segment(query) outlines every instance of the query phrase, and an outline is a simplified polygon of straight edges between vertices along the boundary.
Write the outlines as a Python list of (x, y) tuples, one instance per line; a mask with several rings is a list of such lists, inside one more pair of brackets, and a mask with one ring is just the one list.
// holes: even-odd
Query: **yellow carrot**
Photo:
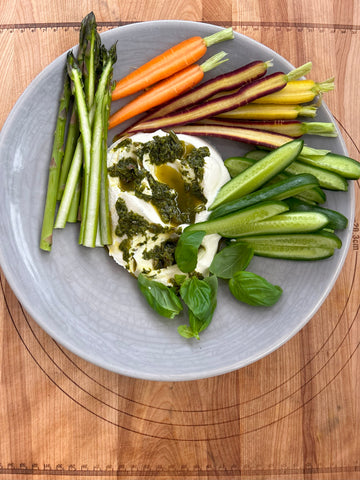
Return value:
[(288, 82), (286, 86), (281, 90), (257, 99), (253, 102), (261, 104), (269, 104), (267, 103), (276, 104), (278, 103), (283, 104), (299, 104), (313, 101), (316, 96), (334, 89), (334, 77), (323, 82), (318, 83), (311, 80), (297, 80)]
[(310, 117), (316, 117), (317, 107), (313, 105), (308, 105), (304, 106), (295, 104), (260, 104), (251, 103), (221, 114), (217, 117), (233, 119), (256, 120), (284, 119), (289, 120), (298, 118), (299, 116)]

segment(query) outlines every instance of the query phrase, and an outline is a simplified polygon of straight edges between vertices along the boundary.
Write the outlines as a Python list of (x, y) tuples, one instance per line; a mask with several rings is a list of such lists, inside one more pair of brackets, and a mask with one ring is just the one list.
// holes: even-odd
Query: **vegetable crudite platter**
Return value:
[[(310, 320), (330, 292), (343, 265), (350, 242), (354, 217), (354, 189), (351, 181), (360, 177), (358, 162), (349, 158), (342, 138), (324, 101), (327, 94), (336, 95), (336, 79), (312, 79), (311, 62), (295, 67), (272, 50), (240, 34), (203, 23), (177, 21), (155, 21), (123, 26), (98, 35), (90, 27), (95, 20), (90, 13), (84, 20), (77, 46), (60, 56), (35, 79), (19, 99), (2, 130), (0, 140), (2, 171), (0, 194), (1, 267), (20, 302), (47, 333), (78, 356), (109, 370), (136, 378), (173, 381), (198, 379), (231, 372), (258, 360), (283, 345)], [(134, 92), (118, 82), (132, 72), (130, 86), (136, 86), (137, 69), (152, 60), (157, 76), (163, 53), (174, 46), (175, 64), (164, 69), (169, 78), (151, 77), (148, 70)], [(198, 48), (200, 57), (191, 59), (186, 66), (178, 44), (194, 37), (200, 37), (186, 47), (192, 55)], [(301, 84), (310, 96), (296, 101)], [(89, 52), (98, 52), (100, 61), (94, 66)]]

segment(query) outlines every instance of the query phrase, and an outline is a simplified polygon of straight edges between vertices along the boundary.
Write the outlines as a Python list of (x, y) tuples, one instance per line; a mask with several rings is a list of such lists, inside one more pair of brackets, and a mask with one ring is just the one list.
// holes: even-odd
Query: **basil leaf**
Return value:
[(212, 319), (212, 317), (217, 305), (217, 299), (218, 281), (217, 277), (214, 275), (211, 276), (203, 278), (205, 282), (210, 286), (211, 290), (211, 298), (210, 307), (207, 313), (206, 314), (206, 321), (202, 326), (202, 327), (200, 331), (203, 331), (210, 323)]
[(220, 278), (227, 279), (232, 278), (235, 273), (242, 270), (245, 270), (249, 264), (254, 254), (253, 249), (244, 244), (239, 243), (235, 243), (224, 248), (215, 255), (209, 268), (210, 272)]
[(181, 301), (172, 288), (154, 280), (150, 279), (141, 273), (138, 278), (138, 283), (140, 290), (143, 294), (151, 307), (158, 313), (163, 316), (171, 319), (181, 312), (183, 308)]
[(209, 309), (211, 304), (211, 295), (212, 291), (210, 285), (206, 282), (196, 277), (191, 277), (184, 281), (180, 289), (180, 294), (185, 303), (191, 311), (195, 316), (202, 320), (204, 316)]
[(276, 303), (279, 299), (281, 297), (282, 291), (281, 287), (273, 285), (264, 278), (251, 272), (245, 271), (240, 271), (235, 274), (229, 282), (229, 287), (231, 292), (238, 300), (253, 306), (270, 306)]
[(201, 231), (193, 231), (185, 229), (179, 238), (175, 251), (175, 260), (180, 270), (185, 273), (191, 272), (195, 270), (197, 263), (198, 250), (204, 237), (207, 232)]
[[(208, 327), (211, 322), (217, 303), (217, 294), (218, 282), (216, 276), (211, 276), (201, 280), (195, 277), (193, 277), (187, 281), (180, 292), (184, 301), (189, 307), (189, 326), (192, 335), (198, 339), (200, 339), (199, 334)], [(188, 336), (190, 334), (188, 330), (187, 332)]]
[(187, 325), (180, 325), (177, 330), (178, 330), (178, 333), (185, 338), (193, 338), (195, 335), (191, 328)]

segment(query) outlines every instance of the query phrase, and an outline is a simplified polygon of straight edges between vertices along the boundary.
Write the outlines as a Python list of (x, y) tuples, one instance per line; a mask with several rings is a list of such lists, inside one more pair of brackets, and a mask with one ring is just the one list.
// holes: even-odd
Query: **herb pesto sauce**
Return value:
[[(159, 131), (152, 134), (139, 134), (118, 141), (108, 150), (108, 165), (109, 199), (111, 211), (113, 234), (113, 244), (109, 246), (109, 252), (119, 264), (136, 276), (140, 273), (151, 275), (166, 284), (171, 284), (172, 280), (180, 271), (175, 263), (174, 253), (179, 235), (186, 225), (207, 219), (207, 206), (211, 204), (218, 190), (230, 177), (220, 157), (211, 146), (197, 138)], [(197, 268), (198, 274), (206, 274), (218, 244), (219, 236), (208, 235), (204, 242)]]

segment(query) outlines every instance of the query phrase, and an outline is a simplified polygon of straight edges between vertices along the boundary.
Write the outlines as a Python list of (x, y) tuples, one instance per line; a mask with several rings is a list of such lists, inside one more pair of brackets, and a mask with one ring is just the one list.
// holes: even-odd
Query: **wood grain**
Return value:
[[(20, 305), (2, 273), (0, 279), (0, 478), (42, 479), (63, 478), (151, 478), (311, 479), (360, 479), (359, 411), (360, 407), (359, 357), (359, 257), (360, 211), (359, 182), (355, 186), (357, 200), (353, 238), (344, 267), (330, 295), (318, 312), (301, 332), (276, 352), (241, 370), (219, 377), (183, 383), (149, 382), (123, 377), (96, 367), (68, 352), (41, 330)], [(2, 126), (15, 103), (26, 87), (45, 66), (77, 42), (79, 21), (92, 9), (102, 31), (124, 23), (169, 18), (232, 25), (234, 29), (274, 49), (296, 66), (309, 60), (314, 63), (313, 76), (320, 80), (336, 75), (336, 90), (325, 98), (339, 125), (351, 156), (359, 159), (360, 136), (358, 82), (360, 71), (358, 56), (360, 45), (360, 10), (358, 2), (350, 0), (286, 1), (278, 0), (222, 1), (176, 1), (160, 2), (156, 0), (89, 1), (1, 0), (0, 29), (2, 80), (0, 122)]]

